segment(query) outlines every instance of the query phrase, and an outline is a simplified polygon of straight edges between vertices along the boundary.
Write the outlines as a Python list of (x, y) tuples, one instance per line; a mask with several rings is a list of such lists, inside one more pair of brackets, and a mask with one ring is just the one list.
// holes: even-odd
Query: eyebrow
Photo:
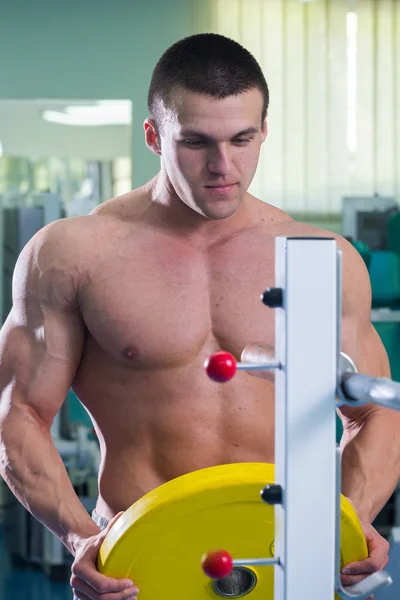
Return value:
[[(183, 137), (195, 136), (210, 140), (215, 139), (198, 130), (194, 129), (183, 129), (180, 135)], [(233, 139), (246, 135), (258, 133), (260, 130), (254, 127), (250, 127), (237, 133), (230, 138)]]

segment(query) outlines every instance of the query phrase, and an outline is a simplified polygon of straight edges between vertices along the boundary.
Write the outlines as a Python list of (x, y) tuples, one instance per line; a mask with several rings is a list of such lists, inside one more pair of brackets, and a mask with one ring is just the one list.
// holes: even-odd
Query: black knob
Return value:
[(268, 485), (260, 492), (262, 500), (269, 505), (273, 505), (282, 504), (282, 488), (280, 485), (272, 484), (273, 485)]
[(283, 303), (283, 290), (280, 288), (269, 288), (261, 295), (261, 299), (263, 303), (267, 306), (271, 308), (275, 308), (282, 307)]

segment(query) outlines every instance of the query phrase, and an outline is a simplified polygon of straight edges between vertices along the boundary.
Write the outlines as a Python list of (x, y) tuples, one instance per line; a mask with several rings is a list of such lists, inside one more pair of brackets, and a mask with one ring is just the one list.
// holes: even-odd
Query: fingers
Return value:
[(344, 587), (346, 587), (354, 585), (364, 580), (368, 575), (364, 574), (365, 575), (343, 575), (342, 573), (341, 578), (341, 582)]
[(86, 589), (90, 589), (99, 594), (103, 594), (121, 592), (128, 589), (132, 589), (134, 585), (132, 581), (128, 579), (117, 579), (105, 576), (99, 573), (93, 564), (89, 563), (78, 564), (73, 566), (70, 584), (72, 588), (85, 592)]
[(121, 511), (115, 515), (109, 522), (107, 526), (104, 530), (104, 532), (108, 533), (108, 532), (115, 523), (124, 513), (125, 512)]
[(71, 569), (71, 576), (70, 583), (75, 595), (78, 600), (137, 600), (137, 595), (139, 590), (130, 579), (118, 579), (102, 575), (96, 568), (96, 559), (99, 548), (108, 533), (118, 520), (125, 513), (121, 512), (111, 519), (105, 530), (87, 540), (86, 546), (82, 546)]
[(118, 520), (124, 513), (125, 512), (120, 512), (112, 518), (109, 522), (106, 528), (102, 531), (101, 532), (98, 537), (99, 541), (99, 546), (101, 545), (104, 539)]
[(124, 513), (125, 512), (120, 512), (112, 518), (109, 522), (106, 528), (99, 533), (97, 537), (97, 542), (93, 546), (97, 549), (95, 550), (99, 550), (105, 538), (116, 523), (119, 519)]
[[(81, 592), (75, 590), (74, 593), (74, 600), (76, 597), (76, 600), (93, 600), (94, 596), (88, 596), (85, 594)], [(136, 596), (130, 596), (128, 600), (138, 600), (138, 597)], [(103, 597), (98, 596), (99, 599), (103, 600)]]
[(346, 587), (353, 585), (363, 580), (371, 574), (379, 571), (385, 568), (389, 561), (389, 554), (390, 544), (383, 537), (379, 535), (373, 527), (368, 525), (364, 530), (365, 532), (368, 546), (369, 558), (348, 564), (342, 569), (341, 576), (342, 585)]
[(370, 574), (382, 570), (388, 563), (389, 559), (388, 554), (386, 548), (383, 550), (371, 551), (369, 558), (363, 560), (358, 562), (350, 563), (343, 568), (342, 573), (346, 575), (351, 575)]
[(380, 566), (376, 565), (372, 559), (366, 559), (358, 563), (353, 563), (346, 566), (342, 571), (343, 575), (359, 575), (364, 574), (364, 576), (375, 572), (380, 570)]
[(92, 588), (88, 584), (83, 581), (78, 581), (74, 589), (74, 593), (76, 597), (80, 600), (86, 600), (87, 598), (90, 600), (137, 600), (137, 595), (139, 592), (139, 588), (136, 586), (131, 586), (127, 589), (117, 592), (113, 591), (107, 592), (100, 592), (100, 593)]
[(388, 557), (380, 557), (378, 559), (371, 557), (360, 562), (348, 564), (341, 572), (345, 575), (360, 575), (362, 574), (367, 575), (381, 570), (387, 565), (388, 561)]

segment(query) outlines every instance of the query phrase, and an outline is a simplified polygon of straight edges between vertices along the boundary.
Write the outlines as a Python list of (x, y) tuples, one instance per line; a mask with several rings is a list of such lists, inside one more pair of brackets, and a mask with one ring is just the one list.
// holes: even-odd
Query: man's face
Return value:
[(198, 213), (212, 219), (224, 219), (234, 214), (250, 185), (257, 167), (261, 145), (267, 134), (266, 122), (262, 127), (261, 120), (263, 104), (263, 96), (257, 88), (235, 96), (219, 99), (181, 89), (174, 92), (168, 107), (164, 107), (161, 135), (161, 155), (165, 171), (175, 192), (183, 202)]

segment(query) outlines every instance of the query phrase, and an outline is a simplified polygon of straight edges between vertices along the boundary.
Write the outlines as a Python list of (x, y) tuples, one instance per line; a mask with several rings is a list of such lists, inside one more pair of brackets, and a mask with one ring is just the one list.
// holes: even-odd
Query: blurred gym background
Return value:
[[(186, 35), (208, 31), (222, 33), (244, 44), (260, 62), (270, 88), (269, 133), (250, 192), (297, 218), (342, 234), (359, 250), (369, 270), (373, 294), (371, 318), (388, 352), (394, 381), (400, 378), (400, 0), (124, 0), (0, 0), (0, 267), (0, 314), (3, 322), (11, 306), (10, 280), (18, 253), (32, 235), (49, 221), (90, 212), (96, 204), (143, 184), (158, 171), (158, 159), (145, 148), (142, 124), (147, 115), (146, 100), (151, 73), (158, 58), (169, 45)], [(68, 600), (72, 597), (68, 582), (71, 558), (58, 541), (27, 514), (0, 480), (0, 600)], [(53, 436), (75, 488), (88, 510), (93, 508), (97, 492), (98, 447), (89, 418), (71, 391), (53, 426)], [(375, 527), (392, 542), (391, 570), (398, 585), (376, 596), (376, 600), (400, 597), (400, 564), (396, 541), (400, 544), (400, 498), (396, 492), (376, 520)]]

